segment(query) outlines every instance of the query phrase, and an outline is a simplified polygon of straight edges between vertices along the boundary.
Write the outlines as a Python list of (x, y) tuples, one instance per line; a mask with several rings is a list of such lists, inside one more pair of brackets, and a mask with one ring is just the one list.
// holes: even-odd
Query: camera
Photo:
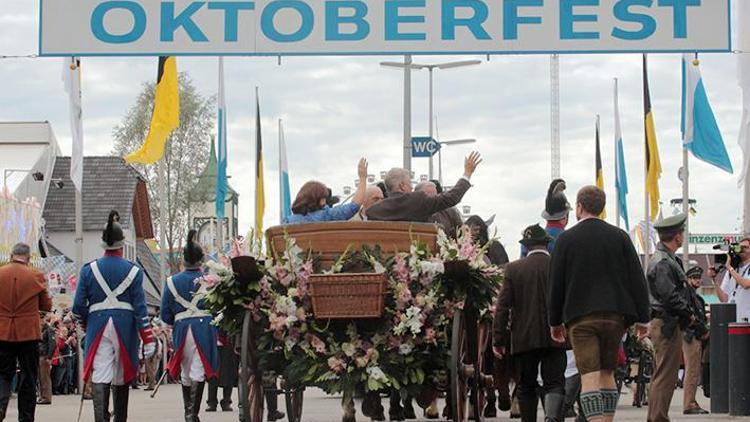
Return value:
[[(738, 243), (734, 242), (726, 242), (728, 243), (718, 244), (713, 246), (713, 250), (719, 250), (729, 255), (731, 261), (728, 263), (731, 267), (735, 269), (739, 268), (742, 260), (739, 255), (743, 250), (742, 246)], [(719, 260), (717, 255), (717, 264)]]

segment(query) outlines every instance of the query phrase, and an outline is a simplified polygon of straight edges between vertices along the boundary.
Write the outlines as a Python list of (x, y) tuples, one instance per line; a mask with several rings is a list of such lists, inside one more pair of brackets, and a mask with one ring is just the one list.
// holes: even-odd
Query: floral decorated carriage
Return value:
[(449, 240), (430, 223), (338, 222), (274, 227), (267, 231), (268, 257), (261, 263), (261, 257), (240, 256), (232, 259), (232, 270), (219, 264), (210, 265), (205, 299), (213, 311), (223, 315), (219, 323), (224, 330), (238, 335), (241, 352), (240, 392), (243, 421), (262, 422), (264, 385), (263, 374), (271, 372), (282, 377), (282, 388), (287, 400), (287, 411), (290, 422), (301, 421), (304, 386), (316, 386), (329, 393), (343, 393), (344, 421), (354, 421), (353, 395), (358, 391), (396, 391), (414, 396), (423, 408), (445, 390), (453, 421), (467, 421), (469, 406), (480, 421), (485, 399), (485, 388), (492, 386), (492, 377), (482, 372), (484, 352), (489, 346), (488, 312), (501, 280), (501, 270), (488, 264), (483, 249), (471, 242), (469, 231), (462, 231), (458, 240)]

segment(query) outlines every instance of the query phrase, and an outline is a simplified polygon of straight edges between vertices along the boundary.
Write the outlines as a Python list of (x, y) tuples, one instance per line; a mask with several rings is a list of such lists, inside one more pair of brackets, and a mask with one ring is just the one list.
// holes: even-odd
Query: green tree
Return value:
[[(171, 135), (167, 144), (164, 157), (167, 180), (167, 195), (165, 199), (159, 195), (157, 165), (134, 165), (146, 179), (148, 184), (151, 213), (159, 239), (161, 227), (160, 205), (162, 200), (166, 201), (167, 216), (165, 222), (165, 229), (170, 268), (174, 271), (179, 268), (180, 258), (178, 252), (186, 236), (189, 225), (188, 218), (188, 193), (195, 185), (208, 159), (210, 137), (214, 130), (215, 118), (215, 96), (205, 97), (199, 93), (186, 73), (179, 73), (180, 125)], [(124, 157), (139, 148), (147, 135), (150, 125), (155, 93), (155, 82), (145, 82), (134, 104), (129, 110), (120, 124), (113, 128), (114, 154)]]

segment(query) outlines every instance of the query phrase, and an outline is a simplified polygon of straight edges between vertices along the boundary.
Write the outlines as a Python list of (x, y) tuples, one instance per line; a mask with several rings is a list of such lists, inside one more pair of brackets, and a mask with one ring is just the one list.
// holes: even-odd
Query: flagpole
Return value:
[(690, 227), (689, 223), (690, 219), (689, 204), (689, 157), (687, 148), (683, 145), (682, 151), (683, 153), (683, 169), (682, 173), (683, 191), (683, 211), (687, 217), (685, 222), (683, 248), (683, 257), (682, 255), (684, 269), (687, 271), (689, 264), (689, 239)]
[[(649, 198), (648, 179), (649, 162), (648, 141), (647, 114), (649, 111), (644, 106), (644, 132), (645, 136), (644, 149), (644, 220), (645, 222), (644, 261), (643, 267), (646, 274), (648, 273), (648, 269), (650, 256), (651, 228), (650, 222), (651, 222)], [(643, 68), (644, 88), (646, 84), (647, 73), (646, 72), (647, 58), (646, 54), (643, 54)], [(645, 89), (643, 95), (646, 95)]]
[[(82, 133), (80, 133), (81, 141), (79, 153), (81, 157), (75, 157), (75, 153), (71, 153), (71, 161), (80, 158), (80, 163), (77, 163), (80, 167), (77, 177), (80, 177), (81, 186), (75, 186), (75, 246), (76, 270), (78, 275), (83, 265), (83, 232), (82, 209), (82, 184), (83, 156)], [(81, 99), (81, 77), (80, 62), (74, 58), (73, 63), (75, 66), (75, 73), (72, 77), (77, 79), (78, 92), (73, 93)], [(79, 392), (83, 395), (84, 388), (83, 373), (83, 360), (78, 358), (78, 384)], [(79, 341), (78, 346), (78, 352), (80, 353), (81, 347)], [(82, 115), (78, 118), (82, 120)], [(80, 127), (82, 132), (82, 125)], [(74, 143), (77, 141), (73, 139)]]
[(279, 154), (278, 160), (279, 166), (279, 203), (280, 207), (279, 210), (280, 222), (283, 223), (284, 217), (284, 193), (283, 178), (282, 153), (281, 148), (283, 135), (282, 134), (282, 120), (280, 117), (278, 120)]
[[(616, 208), (615, 206), (616, 212), (615, 216), (616, 218), (616, 227), (620, 228), (621, 224), (620, 201), (620, 193), (619, 180), (621, 176), (619, 173), (619, 167), (618, 158), (619, 154), (618, 145), (618, 136), (617, 131), (615, 131), (614, 142), (614, 148), (615, 152), (614, 156), (615, 174), (615, 192), (617, 199)], [(618, 79), (614, 77), (614, 109), (616, 115), (618, 111)], [(617, 119), (617, 116), (614, 117)]]
[(163, 284), (165, 282), (168, 272), (169, 249), (167, 247), (166, 233), (167, 207), (167, 202), (166, 169), (166, 164), (163, 156), (157, 164), (158, 180), (159, 178), (158, 186), (160, 199), (159, 210), (160, 208), (159, 215), (160, 215), (159, 222), (161, 259), (160, 266), (160, 279)]

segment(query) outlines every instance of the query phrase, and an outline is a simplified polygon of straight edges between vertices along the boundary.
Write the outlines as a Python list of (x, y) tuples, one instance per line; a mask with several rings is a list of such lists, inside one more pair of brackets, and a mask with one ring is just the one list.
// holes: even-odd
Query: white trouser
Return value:
[(205, 373), (205, 369), (199, 354), (192, 332), (191, 327), (189, 327), (186, 334), (185, 343), (183, 347), (183, 351), (181, 363), (181, 383), (186, 386), (188, 386), (193, 382), (204, 382), (206, 378)]
[(92, 382), (117, 385), (124, 385), (124, 373), (123, 366), (120, 361), (120, 344), (113, 321), (110, 317), (106, 324), (98, 347), (94, 356)]

